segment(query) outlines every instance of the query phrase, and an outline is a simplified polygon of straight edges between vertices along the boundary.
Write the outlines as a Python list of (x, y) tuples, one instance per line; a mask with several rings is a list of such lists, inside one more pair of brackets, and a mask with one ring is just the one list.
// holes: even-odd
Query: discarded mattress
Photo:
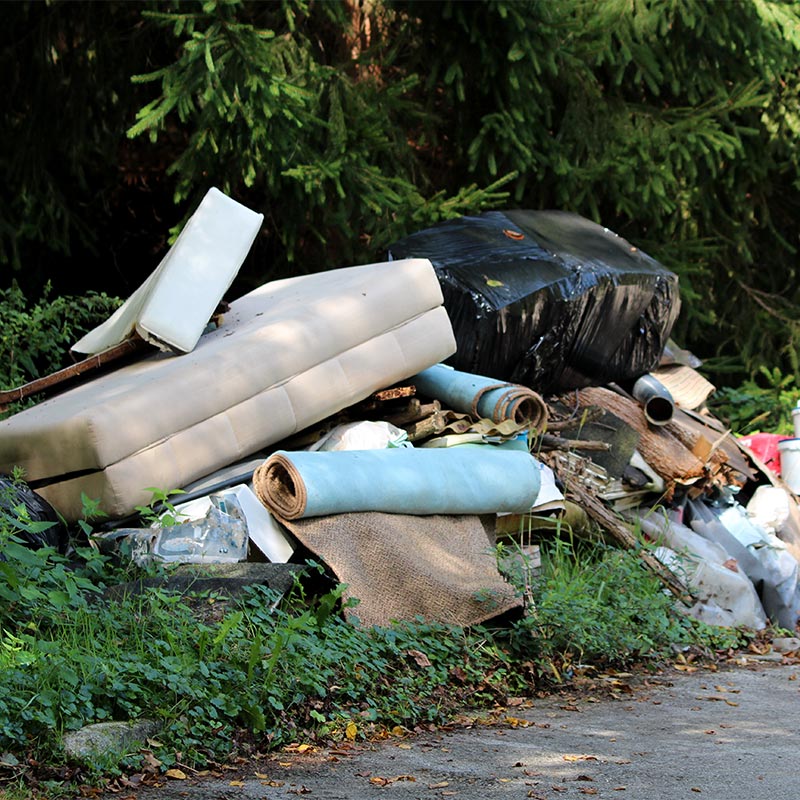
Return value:
[(393, 448), (384, 450), (275, 452), (257, 469), (253, 477), (254, 492), (277, 517), (288, 519), (367, 511), (421, 515), (444, 514), (489, 514), (497, 512), (528, 512), (535, 502), (540, 487), (540, 472), (537, 461), (525, 451), (507, 450), (490, 445), (435, 449)]
[(263, 215), (252, 211), (212, 187), (157, 268), (126, 302), (106, 321), (86, 334), (72, 349), (78, 353), (94, 354), (120, 343), (135, 331), (142, 338), (164, 350), (188, 352), (194, 348), (218, 304), (236, 276), (261, 226)]
[(634, 379), (656, 367), (680, 308), (678, 277), (612, 231), (570, 212), (511, 210), (452, 220), (413, 234), (390, 247), (390, 258), (426, 257), (432, 261), (443, 287), (444, 301), (454, 327), (459, 352), (448, 363), (461, 370), (521, 383), (544, 393)]
[(508, 419), (520, 424), (526, 422), (538, 429), (546, 423), (548, 412), (546, 403), (537, 393), (527, 387), (503, 382), (453, 369), (443, 365), (435, 365), (418, 374), (411, 379), (419, 393), (440, 400), (445, 407), (483, 419), (490, 419), (498, 423)]
[(413, 620), (420, 616), (427, 620), (462, 626), (478, 624), (522, 605), (514, 590), (499, 574), (493, 549), (494, 533), (489, 534), (478, 516), (418, 516), (365, 512), (283, 521), (294, 536), (329, 565), (341, 583), (346, 584), (343, 600), (358, 599), (358, 605), (344, 604), (344, 613), (353, 622), (356, 617), (363, 627), (387, 626), (394, 620)]
[(443, 306), (440, 287), (430, 263), (422, 258), (347, 268), (271, 282), (233, 302), (222, 326), (202, 336), (193, 352), (178, 356), (160, 353), (82, 385), (0, 422), (0, 473), (21, 466), (29, 483), (70, 522), (81, 517), (81, 492), (100, 501), (100, 507), (111, 516), (124, 516), (151, 498), (145, 488), (176, 489), (241, 459), (449, 356), (456, 349), (451, 326)]

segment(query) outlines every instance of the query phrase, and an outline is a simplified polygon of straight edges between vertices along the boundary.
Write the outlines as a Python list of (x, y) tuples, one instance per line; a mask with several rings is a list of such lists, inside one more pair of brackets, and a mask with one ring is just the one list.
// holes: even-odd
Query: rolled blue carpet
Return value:
[(437, 364), (419, 373), (409, 380), (416, 388), (419, 393), (438, 400), (447, 408), (481, 418), (491, 419), (497, 423), (510, 418), (518, 423), (528, 422), (535, 428), (541, 428), (547, 420), (547, 406), (541, 396), (527, 387), (452, 369), (441, 364)]
[(486, 446), (436, 449), (407, 448), (363, 451), (277, 451), (256, 470), (253, 479), (255, 491), (264, 505), (279, 517), (286, 520), (351, 512), (368, 511), (416, 515), (448, 514), (453, 515), (483, 514), (500, 512), (521, 513), (529, 511), (536, 499), (540, 486), (539, 463), (527, 452)]

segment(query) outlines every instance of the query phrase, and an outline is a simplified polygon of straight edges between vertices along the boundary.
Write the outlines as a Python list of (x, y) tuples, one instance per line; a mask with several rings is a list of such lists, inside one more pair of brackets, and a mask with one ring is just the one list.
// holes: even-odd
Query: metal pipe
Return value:
[(666, 424), (672, 419), (674, 412), (674, 402), (670, 391), (659, 381), (649, 373), (640, 377), (633, 385), (632, 392), (634, 398), (642, 404), (645, 417), (650, 424), (657, 426), (662, 426)]

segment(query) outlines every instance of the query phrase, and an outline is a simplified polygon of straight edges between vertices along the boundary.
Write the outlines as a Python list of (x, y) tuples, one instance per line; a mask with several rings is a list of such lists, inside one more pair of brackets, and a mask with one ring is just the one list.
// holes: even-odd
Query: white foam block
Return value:
[(77, 352), (89, 354), (99, 353), (125, 340), (135, 330), (141, 337), (164, 350), (188, 352), (194, 348), (219, 302), (237, 274), (261, 226), (263, 217), (212, 187), (156, 270), (149, 277), (108, 320), (85, 335), (72, 349)]

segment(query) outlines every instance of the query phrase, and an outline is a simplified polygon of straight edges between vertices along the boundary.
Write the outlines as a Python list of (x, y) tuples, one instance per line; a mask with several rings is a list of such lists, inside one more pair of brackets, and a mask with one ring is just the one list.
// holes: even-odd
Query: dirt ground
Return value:
[[(138, 800), (173, 799), (206, 800), (269, 800), (304, 795), (312, 800), (441, 799), (532, 798), (536, 800), (590, 796), (620, 800), (704, 797), (708, 800), (795, 798), (800, 796), (800, 665), (768, 663), (744, 657), (745, 662), (713, 671), (705, 667), (689, 673), (672, 670), (652, 677), (607, 676), (608, 690), (601, 693), (564, 694), (517, 703), (483, 723), (465, 720), (449, 730), (392, 738), (377, 744), (279, 753), (267, 760), (244, 765), (216, 777), (164, 778), (159, 787), (141, 787), (130, 792)], [(124, 789), (106, 797), (127, 797)]]

